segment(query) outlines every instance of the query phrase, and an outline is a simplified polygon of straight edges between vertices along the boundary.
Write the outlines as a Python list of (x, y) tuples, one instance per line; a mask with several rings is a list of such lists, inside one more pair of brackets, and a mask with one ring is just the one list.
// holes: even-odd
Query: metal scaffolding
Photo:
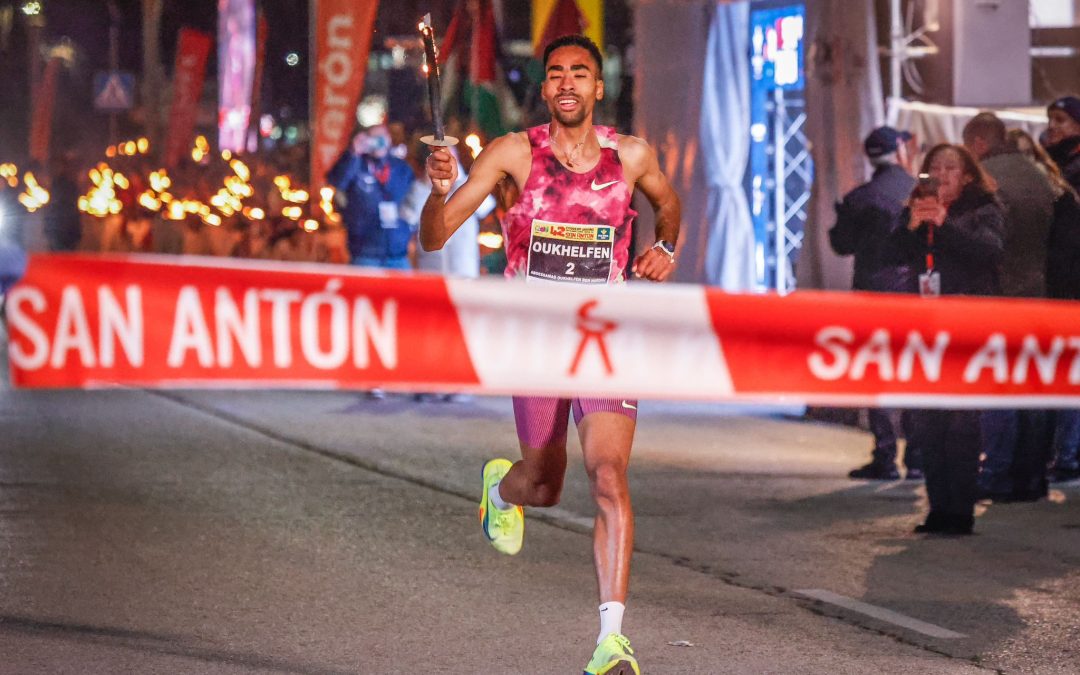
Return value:
[(807, 214), (806, 207), (810, 200), (813, 180), (813, 166), (808, 140), (804, 131), (806, 119), (805, 100), (799, 95), (776, 88), (770, 107), (773, 143), (772, 151), (773, 207), (770, 222), (773, 246), (768, 262), (773, 271), (772, 288), (781, 293), (787, 293), (795, 289), (794, 262), (802, 245)]

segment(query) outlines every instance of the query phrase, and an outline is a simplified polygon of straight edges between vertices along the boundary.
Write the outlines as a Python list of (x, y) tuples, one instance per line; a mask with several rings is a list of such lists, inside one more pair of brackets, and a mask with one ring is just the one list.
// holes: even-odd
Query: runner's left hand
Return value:
[(637, 278), (658, 282), (666, 281), (675, 269), (675, 264), (666, 254), (654, 248), (650, 248), (634, 261), (632, 271)]

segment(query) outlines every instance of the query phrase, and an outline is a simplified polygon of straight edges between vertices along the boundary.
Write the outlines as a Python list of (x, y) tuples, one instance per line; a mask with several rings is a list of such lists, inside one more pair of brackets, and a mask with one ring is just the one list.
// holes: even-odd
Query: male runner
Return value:
[[(611, 128), (592, 125), (594, 105), (603, 98), (602, 58), (594, 42), (577, 35), (556, 39), (545, 49), (542, 95), (552, 115), (551, 123), (494, 139), (476, 160), (467, 182), (444, 204), (445, 196), (457, 177), (456, 165), (445, 150), (436, 149), (426, 162), (433, 189), (421, 216), (420, 243), (427, 250), (438, 249), (506, 176), (520, 188), (520, 199), (508, 212), (502, 223), (508, 261), (507, 276), (548, 283), (621, 283), (627, 275), (632, 220), (631, 195), (636, 186), (649, 198), (657, 214), (656, 243), (633, 262), (632, 274), (659, 283), (671, 275), (680, 221), (680, 201), (660, 169), (654, 150), (640, 138), (619, 135)], [(484, 466), (480, 516), (485, 535), (496, 549), (511, 556), (521, 549), (524, 523), (522, 506), (549, 507), (558, 503), (565, 475), (568, 419), (572, 410), (576, 422), (597, 512), (594, 527), (594, 554), (600, 599), (600, 630), (594, 655), (584, 670), (587, 675), (641, 674), (621, 625), (628, 585), (633, 536), (633, 517), (628, 490), (627, 469), (636, 422), (637, 401), (614, 399), (514, 397), (513, 402), (522, 458), (514, 463), (495, 458)]]

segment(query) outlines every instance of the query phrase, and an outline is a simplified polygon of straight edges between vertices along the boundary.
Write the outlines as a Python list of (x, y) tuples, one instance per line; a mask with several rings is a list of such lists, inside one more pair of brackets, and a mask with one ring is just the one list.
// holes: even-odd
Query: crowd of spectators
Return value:
[[(837, 203), (837, 220), (829, 235), (836, 253), (855, 256), (855, 290), (917, 293), (925, 296), (967, 295), (1080, 300), (1080, 99), (1068, 95), (1048, 106), (1049, 127), (1037, 142), (1022, 130), (1010, 129), (992, 112), (979, 113), (963, 129), (963, 145), (939, 144), (926, 152), (915, 179), (911, 172), (917, 141), (908, 133), (887, 127), (875, 130), (865, 141), (865, 150), (875, 168), (873, 178)], [(897, 436), (906, 436), (904, 460), (907, 478), (925, 478), (930, 508), (926, 519), (915, 531), (933, 534), (971, 534), (977, 499), (1001, 503), (1039, 500), (1047, 495), (1049, 483), (1080, 480), (1080, 410), (940, 410), (912, 410), (902, 415), (898, 431), (895, 411), (870, 410), (870, 426), (876, 440), (871, 462), (850, 472), (853, 479), (897, 479)]]
[[(497, 250), (479, 246), (480, 221), (494, 214), (494, 198), (466, 223), (442, 251), (425, 253), (414, 242), (420, 211), (430, 189), (422, 172), (426, 148), (398, 122), (361, 128), (328, 172), (324, 190), (313, 190), (307, 183), (307, 155), (300, 146), (235, 158), (212, 152), (203, 138), (198, 140), (192, 156), (169, 170), (160, 169), (144, 152), (123, 153), (123, 144), (112, 147), (96, 164), (62, 153), (48, 172), (49, 200), (30, 219), (15, 198), (23, 186), (0, 182), (0, 198), (20, 229), (9, 237), (24, 248), (110, 253), (162, 253), (347, 264), (398, 270), (418, 269), (465, 277), (500, 271)], [(465, 146), (456, 149), (463, 183), (473, 156)], [(31, 223), (40, 225), (42, 241), (35, 242), (29, 231)], [(498, 225), (492, 218), (487, 224), (494, 233)]]

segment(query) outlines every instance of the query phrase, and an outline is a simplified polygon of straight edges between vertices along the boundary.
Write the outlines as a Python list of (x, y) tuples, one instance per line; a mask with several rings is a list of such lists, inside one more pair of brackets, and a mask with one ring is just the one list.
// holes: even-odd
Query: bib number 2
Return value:
[(532, 224), (527, 271), (527, 277), (531, 279), (562, 282), (583, 283), (608, 283), (613, 265), (614, 228), (606, 225), (583, 225), (556, 223), (534, 220)]

